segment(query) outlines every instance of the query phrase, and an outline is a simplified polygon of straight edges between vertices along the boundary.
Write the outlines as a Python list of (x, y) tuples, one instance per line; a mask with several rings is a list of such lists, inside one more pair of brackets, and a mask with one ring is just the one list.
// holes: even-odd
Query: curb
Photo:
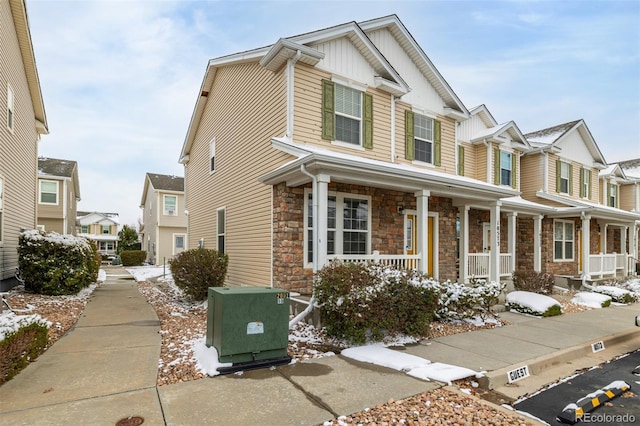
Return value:
[[(538, 375), (545, 370), (556, 365), (574, 360), (579, 357), (585, 357), (593, 354), (592, 347), (592, 342), (587, 343), (557, 351), (550, 354), (527, 360), (496, 370), (489, 372), (483, 377), (478, 379), (480, 387), (490, 390), (507, 385), (508, 381), (507, 372), (527, 365), (531, 375)], [(612, 335), (602, 339), (607, 350), (611, 350), (616, 349), (616, 345), (635, 339), (640, 340), (640, 332), (636, 329), (630, 329), (630, 330)], [(603, 361), (594, 357), (595, 365)], [(612, 357), (627, 352), (625, 351), (611, 355)]]

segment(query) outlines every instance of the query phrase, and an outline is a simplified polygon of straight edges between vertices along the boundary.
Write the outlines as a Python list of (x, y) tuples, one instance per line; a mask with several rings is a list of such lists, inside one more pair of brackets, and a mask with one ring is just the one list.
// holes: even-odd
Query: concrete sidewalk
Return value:
[[(0, 388), (0, 424), (25, 425), (89, 424), (94, 425), (115, 425), (119, 420), (132, 416), (144, 418), (144, 425), (197, 425), (210, 424), (261, 425), (308, 425), (319, 424), (336, 416), (354, 413), (392, 399), (397, 400), (442, 386), (442, 383), (422, 381), (391, 369), (355, 362), (340, 356), (335, 356), (278, 367), (164, 386), (155, 388), (160, 346), (159, 323), (154, 311), (138, 291), (135, 283), (122, 268), (108, 268), (108, 281), (95, 291), (76, 327), (17, 376)], [(488, 372), (482, 383), (512, 397), (525, 394), (581, 368), (588, 367), (640, 347), (640, 328), (634, 327), (634, 317), (640, 314), (640, 303), (541, 319), (506, 313), (500, 314), (513, 325), (490, 330), (482, 330), (434, 339), (424, 343), (403, 348), (406, 352), (431, 360)], [(506, 386), (506, 371), (524, 365), (528, 366), (533, 376), (518, 382), (516, 386)], [(591, 344), (603, 340), (606, 350), (595, 353), (591, 352)]]

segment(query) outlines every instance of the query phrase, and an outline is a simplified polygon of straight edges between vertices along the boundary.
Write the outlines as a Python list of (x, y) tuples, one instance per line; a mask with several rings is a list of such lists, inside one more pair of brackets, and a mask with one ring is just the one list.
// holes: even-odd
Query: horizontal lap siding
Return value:
[(460, 143), (460, 146), (464, 147), (464, 176), (477, 179), (477, 166), (475, 158), (477, 154), (476, 151), (476, 146), (473, 145)]
[[(36, 224), (36, 209), (35, 204), (37, 189), (37, 142), (38, 136), (34, 126), (35, 118), (28, 85), (9, 4), (7, 1), (0, 1), (0, 76), (0, 176), (3, 180), (3, 193), (2, 242), (0, 242), (0, 281), (13, 277), (18, 264), (17, 247), (20, 229), (33, 229)], [(14, 94), (14, 131), (12, 134), (7, 128), (7, 89), (10, 85)]]
[(391, 126), (390, 115), (390, 95), (372, 88), (368, 88), (367, 92), (373, 96), (373, 149), (360, 150), (339, 146), (321, 138), (322, 126), (321, 120), (322, 90), (322, 79), (331, 79), (331, 74), (307, 65), (301, 64), (296, 66), (295, 75), (295, 96), (294, 133), (293, 138), (295, 142), (311, 144), (345, 154), (361, 156), (365, 158), (389, 161), (391, 156), (390, 151)]
[[(196, 247), (200, 238), (204, 238), (205, 247), (214, 249), (217, 245), (217, 208), (226, 207), (226, 251), (229, 256), (229, 266), (226, 284), (231, 285), (271, 285), (271, 186), (258, 182), (258, 178), (289, 160), (289, 156), (273, 148), (270, 143), (271, 137), (281, 137), (286, 132), (286, 87), (282, 72), (275, 74), (260, 67), (256, 64), (242, 64), (218, 69), (191, 151), (186, 173), (187, 197), (189, 213), (189, 247)], [(209, 141), (216, 137), (215, 173), (209, 174)]]

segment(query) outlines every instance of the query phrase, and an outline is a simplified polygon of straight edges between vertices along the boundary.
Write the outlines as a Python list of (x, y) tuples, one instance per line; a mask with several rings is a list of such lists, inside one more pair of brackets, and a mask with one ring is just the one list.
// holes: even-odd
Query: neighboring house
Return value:
[(32, 229), (36, 228), (37, 208), (36, 204), (38, 143), (42, 134), (48, 134), (48, 127), (30, 33), (25, 0), (20, 0), (0, 1), (0, 197), (0, 290), (5, 290), (16, 284), (15, 275), (18, 264), (17, 248), (20, 231), (24, 229)]
[[(620, 208), (631, 212), (640, 213), (640, 158), (623, 161), (618, 164), (627, 179), (620, 181)], [(635, 258), (637, 271), (640, 272), (640, 221), (636, 221), (636, 226), (635, 235), (636, 245)], [(629, 238), (630, 244), (632, 244), (633, 239)]]
[(117, 251), (119, 224), (119, 215), (115, 213), (87, 212), (80, 211), (77, 214), (76, 228), (77, 226), (77, 235), (87, 238), (97, 243), (99, 253), (106, 256), (115, 255)]
[(160, 174), (146, 173), (144, 187), (140, 206), (143, 210), (142, 222), (140, 231), (143, 249), (147, 251), (147, 263), (161, 265), (186, 249), (187, 219), (185, 210), (184, 191), (184, 178)]
[(38, 207), (37, 228), (46, 232), (56, 232), (60, 234), (76, 234), (76, 225), (77, 203), (80, 199), (80, 193), (77, 163), (75, 161), (47, 158), (38, 158)]
[(608, 276), (626, 275), (635, 271), (635, 263), (632, 259), (637, 257), (637, 226), (640, 219), (640, 214), (620, 209), (620, 194), (619, 181), (626, 178), (618, 165), (608, 166), (588, 128), (582, 119), (533, 132), (525, 135), (534, 148), (522, 158), (521, 176), (525, 176), (522, 187), (522, 197), (528, 200), (554, 207), (554, 211), (545, 214), (542, 226), (543, 270), (561, 276), (590, 279)]
[[(469, 111), (395, 15), (358, 23), (352, 22), (280, 40), (270, 46), (210, 60), (179, 159), (185, 166), (185, 194), (187, 202), (189, 247), (204, 246), (229, 254), (227, 285), (274, 286), (307, 293), (311, 290), (313, 272), (332, 259), (355, 261), (373, 260), (421, 270), (439, 280), (468, 281), (472, 277), (507, 280), (516, 268), (546, 270), (549, 244), (542, 234), (545, 216), (553, 214), (564, 204), (524, 197), (530, 176), (521, 172), (527, 154), (538, 151), (513, 122), (499, 124), (484, 105)], [(616, 210), (628, 223), (633, 215)], [(593, 164), (593, 183), (597, 185), (597, 164)]]

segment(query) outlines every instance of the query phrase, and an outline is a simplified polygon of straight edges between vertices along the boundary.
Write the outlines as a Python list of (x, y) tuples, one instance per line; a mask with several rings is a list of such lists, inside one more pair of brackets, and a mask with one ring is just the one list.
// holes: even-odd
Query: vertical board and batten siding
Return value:
[[(246, 285), (267, 286), (271, 285), (271, 267), (272, 187), (258, 182), (259, 177), (287, 162), (292, 158), (271, 146), (271, 137), (283, 136), (286, 131), (286, 83), (283, 69), (276, 74), (263, 68), (256, 63), (224, 66), (217, 70), (190, 153), (190, 159), (185, 170), (189, 213), (189, 248), (195, 248), (202, 237), (206, 248), (217, 248), (217, 208), (226, 207), (226, 253), (230, 256), (226, 284), (234, 286)], [(215, 137), (215, 172), (210, 174), (209, 143)]]
[(342, 37), (325, 42), (311, 44), (310, 47), (324, 53), (325, 57), (315, 66), (319, 69), (322, 69), (330, 73), (334, 73), (339, 77), (352, 80), (360, 84), (366, 85), (370, 87), (374, 87), (374, 78), (377, 74), (368, 62), (347, 37)]
[(293, 140), (297, 143), (310, 144), (341, 153), (389, 162), (391, 149), (390, 145), (391, 135), (391, 99), (390, 95), (382, 91), (370, 88), (366, 91), (373, 96), (373, 149), (354, 149), (333, 144), (329, 141), (322, 139), (322, 121), (321, 117), (322, 93), (322, 79), (331, 79), (331, 74), (316, 68), (302, 64), (298, 64), (295, 71), (294, 128)]
[[(5, 1), (0, 1), (0, 83), (0, 176), (3, 180), (3, 193), (2, 240), (0, 244), (0, 281), (14, 277), (18, 263), (17, 248), (20, 229), (33, 229), (36, 224), (37, 162), (37, 145), (38, 135), (35, 128), (35, 117), (28, 84), (9, 3)], [(14, 133), (10, 132), (7, 126), (7, 95), (8, 85), (12, 88), (14, 95)]]
[(391, 32), (388, 29), (385, 28), (367, 32), (367, 35), (378, 49), (393, 66), (395, 70), (399, 73), (412, 90), (402, 97), (402, 101), (419, 108), (427, 110), (434, 114), (441, 115), (444, 107), (445, 103), (435, 89), (428, 81)]

